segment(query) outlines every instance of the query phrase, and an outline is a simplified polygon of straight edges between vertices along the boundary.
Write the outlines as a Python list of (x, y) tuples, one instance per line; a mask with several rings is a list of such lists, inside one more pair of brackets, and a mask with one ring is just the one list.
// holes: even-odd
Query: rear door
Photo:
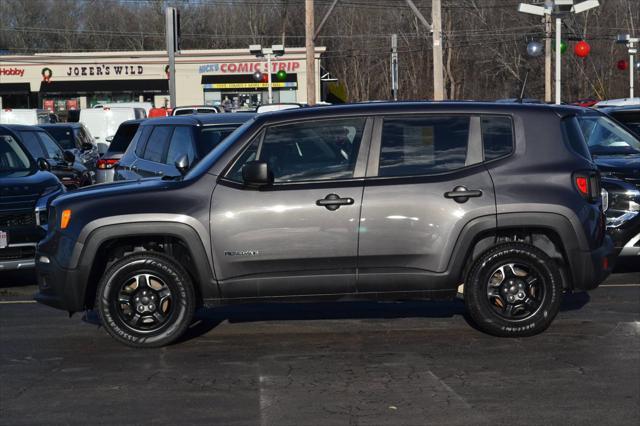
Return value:
[(447, 269), (456, 243), (463, 227), (473, 219), (484, 216), (495, 217), (496, 211), (493, 184), (483, 164), (480, 117), (471, 115), (414, 114), (386, 116), (376, 119), (364, 191), (359, 231), (358, 291), (366, 292), (385, 291), (408, 291), (436, 289), (442, 284), (437, 278)]

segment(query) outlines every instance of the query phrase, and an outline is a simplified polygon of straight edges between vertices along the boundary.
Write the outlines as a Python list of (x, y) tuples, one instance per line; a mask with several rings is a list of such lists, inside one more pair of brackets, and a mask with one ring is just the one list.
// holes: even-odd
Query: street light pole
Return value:
[(634, 98), (634, 75), (636, 71), (634, 61), (635, 55), (637, 51), (635, 48), (634, 43), (639, 41), (638, 37), (629, 40), (629, 61), (630, 67), (629, 65), (630, 77), (630, 98)]
[(557, 17), (556, 20), (556, 29), (555, 52), (555, 103), (559, 105), (561, 102), (561, 32), (562, 22), (561, 18)]
[(267, 69), (268, 79), (268, 102), (269, 104), (273, 104), (272, 84), (272, 80), (271, 61), (272, 53), (268, 51), (265, 55), (267, 59), (267, 65), (268, 71)]

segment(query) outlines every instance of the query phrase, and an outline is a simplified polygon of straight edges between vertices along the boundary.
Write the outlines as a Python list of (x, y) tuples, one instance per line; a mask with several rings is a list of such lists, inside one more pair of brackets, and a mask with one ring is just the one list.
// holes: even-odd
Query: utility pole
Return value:
[(442, 31), (441, 6), (441, 0), (432, 0), (432, 18), (433, 40), (433, 60), (434, 82), (434, 100), (445, 100), (444, 88), (443, 67)]
[(552, 66), (551, 61), (552, 57), (551, 53), (552, 49), (552, 40), (551, 36), (552, 28), (551, 16), (547, 14), (544, 16), (545, 28), (545, 102), (549, 104), (552, 100), (552, 71), (551, 73)]
[(306, 70), (307, 92), (307, 103), (310, 105), (316, 105), (316, 91), (315, 68), (315, 48), (314, 37), (315, 33), (314, 12), (314, 0), (305, 0), (305, 27), (306, 49)]
[(176, 103), (175, 54), (179, 49), (179, 38), (180, 34), (179, 27), (179, 13), (176, 8), (168, 7), (165, 12), (166, 24), (166, 49), (168, 54), (169, 64), (169, 83), (170, 105), (171, 108), (176, 108)]
[(560, 17), (556, 17), (555, 22), (556, 26), (555, 53), (555, 103), (560, 106), (561, 103), (561, 42), (562, 20)]
[(636, 37), (633, 37), (629, 34), (619, 34), (616, 39), (616, 43), (623, 44), (627, 46), (629, 57), (629, 83), (630, 91), (629, 97), (633, 99), (635, 95), (634, 88), (634, 74), (636, 71), (635, 59), (635, 55), (637, 52), (636, 43), (640, 43), (640, 38)]
[(398, 64), (397, 41), (397, 34), (392, 34), (391, 41), (391, 82), (392, 96), (394, 101), (398, 101)]

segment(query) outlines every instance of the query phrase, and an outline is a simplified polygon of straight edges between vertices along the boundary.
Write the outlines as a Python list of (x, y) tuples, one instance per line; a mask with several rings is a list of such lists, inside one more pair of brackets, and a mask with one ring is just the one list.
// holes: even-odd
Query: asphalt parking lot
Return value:
[(28, 301), (34, 287), (13, 275), (0, 275), (0, 424), (150, 424), (299, 425), (550, 424), (595, 424), (636, 425), (640, 423), (640, 272), (614, 273), (602, 287), (588, 294), (577, 294), (566, 297), (559, 317), (544, 334), (527, 339), (504, 339), (487, 336), (468, 326), (461, 302), (271, 304), (234, 306), (202, 311), (186, 339), (170, 347), (154, 350), (134, 350), (116, 343), (91, 318), (84, 322), (81, 314), (70, 319), (63, 313)]

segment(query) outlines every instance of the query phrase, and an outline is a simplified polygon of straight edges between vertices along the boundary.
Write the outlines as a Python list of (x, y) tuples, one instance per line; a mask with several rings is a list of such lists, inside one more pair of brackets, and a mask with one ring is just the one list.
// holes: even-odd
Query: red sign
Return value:
[(66, 109), (69, 110), (73, 110), (78, 109), (78, 100), (76, 99), (71, 99), (66, 101)]
[(23, 77), (25, 70), (26, 69), (13, 67), (11, 68), (0, 68), (0, 75), (9, 76), (16, 76)]
[(54, 112), (54, 100), (50, 99), (45, 99), (43, 102), (43, 109), (47, 110), (50, 112)]

